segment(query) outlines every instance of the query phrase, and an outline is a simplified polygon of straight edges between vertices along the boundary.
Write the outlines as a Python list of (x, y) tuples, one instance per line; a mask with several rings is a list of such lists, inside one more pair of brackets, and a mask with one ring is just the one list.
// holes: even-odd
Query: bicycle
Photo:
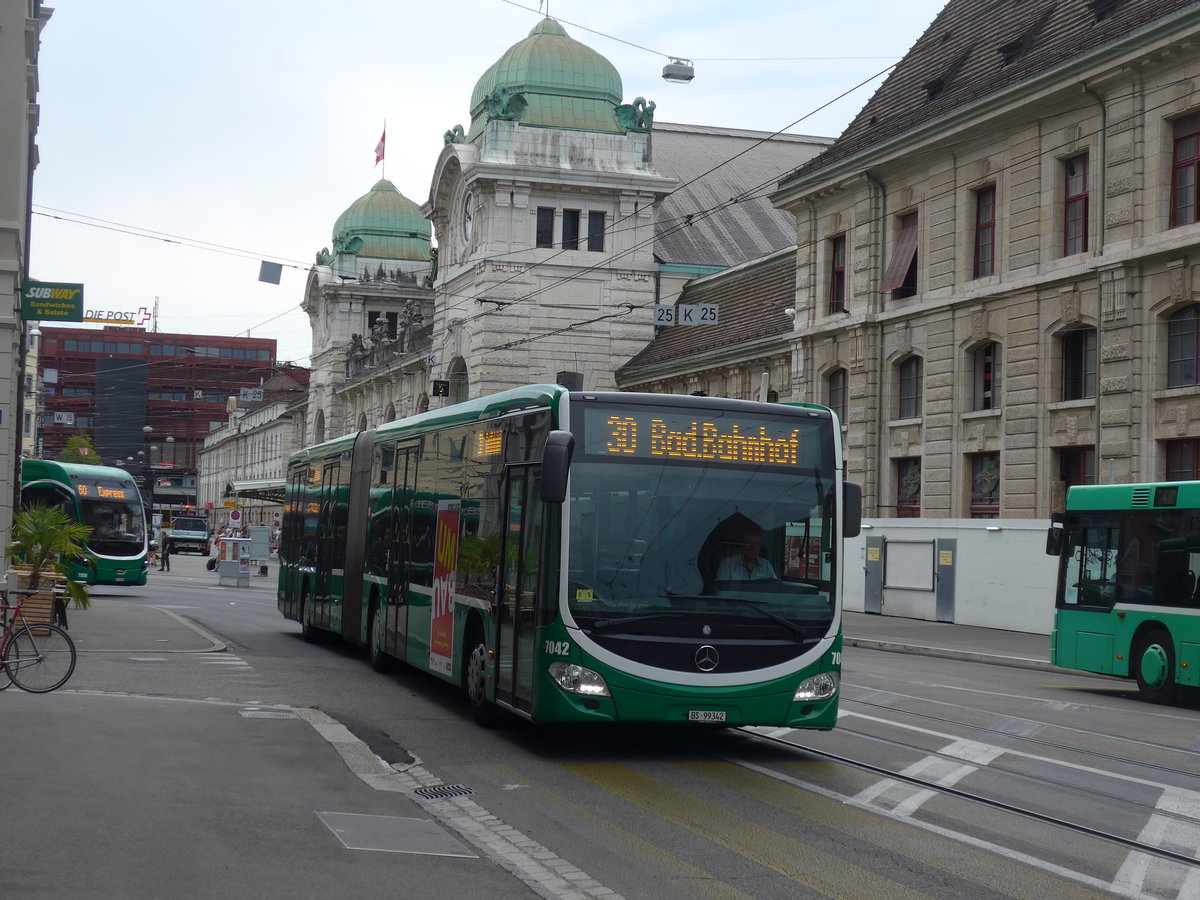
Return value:
[(0, 640), (0, 679), (6, 679), (0, 686), (0, 690), (6, 689), (10, 683), (28, 692), (45, 693), (58, 689), (71, 677), (76, 664), (76, 647), (66, 631), (55, 624), (29, 621), (22, 613), (22, 608), (33, 592), (9, 591), (18, 595), (15, 605), (6, 600), (0, 603), (0, 615), (4, 620), (3, 636)]

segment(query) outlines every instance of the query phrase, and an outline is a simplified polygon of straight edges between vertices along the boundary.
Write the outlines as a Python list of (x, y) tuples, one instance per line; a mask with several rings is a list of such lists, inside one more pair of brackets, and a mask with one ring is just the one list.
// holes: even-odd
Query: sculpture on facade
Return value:
[(315, 259), (317, 266), (326, 266), (331, 265), (334, 259), (328, 248), (322, 248), (321, 250), (317, 251)]
[(401, 343), (400, 351), (409, 352), (413, 349), (416, 331), (420, 328), (423, 321), (423, 315), (421, 309), (421, 300), (407, 300), (401, 316), (401, 320), (398, 327), (398, 333), (397, 340)]
[(370, 340), (373, 347), (380, 347), (389, 340), (386, 321), (381, 315), (374, 320), (371, 326)]
[(444, 133), (444, 142), (447, 144), (459, 144), (466, 143), (466, 137), (462, 124), (456, 124), (449, 130)]
[(632, 104), (624, 104), (617, 107), (615, 111), (618, 122), (622, 127), (635, 132), (648, 132), (652, 129), (654, 111), (656, 104), (652, 101), (648, 102), (642, 97), (636, 97)]
[(422, 280), (423, 286), (427, 288), (433, 288), (438, 272), (438, 248), (435, 247), (430, 250), (430, 271)]
[(335, 253), (357, 254), (364, 244), (362, 237), (351, 236), (344, 232), (334, 237), (333, 245)]
[(522, 92), (513, 92), (508, 87), (500, 85), (484, 98), (484, 105), (487, 110), (489, 117), (506, 120), (519, 120), (527, 106), (527, 100)]

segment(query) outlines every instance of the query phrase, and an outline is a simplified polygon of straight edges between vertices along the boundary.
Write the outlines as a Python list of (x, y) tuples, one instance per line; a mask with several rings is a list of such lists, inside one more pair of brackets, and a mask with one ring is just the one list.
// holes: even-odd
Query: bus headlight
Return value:
[(839, 686), (839, 675), (835, 672), (825, 672), (810, 677), (801, 682), (794, 695), (793, 702), (802, 702), (828, 700), (837, 694)]
[(557, 661), (550, 664), (548, 671), (551, 677), (560, 688), (568, 692), (583, 695), (609, 697), (610, 693), (606, 683), (598, 673), (585, 667), (571, 663)]

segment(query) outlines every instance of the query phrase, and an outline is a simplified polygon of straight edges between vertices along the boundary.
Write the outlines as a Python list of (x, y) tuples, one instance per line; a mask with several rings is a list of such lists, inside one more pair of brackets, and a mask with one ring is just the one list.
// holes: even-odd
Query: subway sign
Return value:
[(39, 320), (74, 322), (84, 322), (84, 286), (80, 284), (25, 281), (22, 287), (22, 316), (26, 321)]

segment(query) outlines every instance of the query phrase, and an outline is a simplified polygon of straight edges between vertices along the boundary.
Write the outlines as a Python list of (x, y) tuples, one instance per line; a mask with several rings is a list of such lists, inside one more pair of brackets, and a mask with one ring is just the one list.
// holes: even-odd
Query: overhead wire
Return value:
[[(622, 317), (651, 307), (652, 301), (638, 304), (626, 304), (629, 308), (622, 312), (602, 316), (559, 328), (544, 334), (535, 335), (487, 349), (501, 350), (547, 338), (608, 318)], [(998, 173), (1028, 165), (1033, 160), (1042, 156), (1056, 154), (1079, 142), (1077, 138), (1066, 140), (1061, 144), (1035, 151), (994, 170)], [(711, 208), (698, 215), (705, 218), (718, 212), (730, 203), (743, 201), (755, 197), (750, 192), (764, 188), (768, 184), (775, 184), (779, 180), (775, 178), (768, 182), (763, 182), (755, 188), (748, 189), (736, 198)], [(1175, 103), (1173, 97), (1156, 106), (1132, 112), (1127, 118), (1110, 122), (1109, 127), (1123, 125), (1148, 112)], [(978, 142), (980, 135), (974, 134), (957, 141), (940, 143), (924, 152), (936, 152), (950, 146)], [(952, 196), (962, 187), (950, 187), (944, 191), (926, 198), (926, 202)], [(808, 242), (794, 244), (796, 250), (805, 250), (820, 243), (821, 238)], [(1158, 85), (1158, 89), (1187, 82), (1186, 77)], [(1095, 130), (1081, 135), (1081, 138), (1092, 137), (1099, 133)], [(1088, 109), (1091, 104), (1080, 104), (1077, 109)], [(535, 297), (538, 292), (533, 292), (520, 300)], [(1062, 111), (1056, 111), (1052, 116), (1057, 117), (1062, 116)], [(869, 224), (878, 225), (878, 221), (872, 219)], [(1109, 101), (1121, 99), (1113, 96)], [(781, 173), (781, 177), (788, 173)]]

